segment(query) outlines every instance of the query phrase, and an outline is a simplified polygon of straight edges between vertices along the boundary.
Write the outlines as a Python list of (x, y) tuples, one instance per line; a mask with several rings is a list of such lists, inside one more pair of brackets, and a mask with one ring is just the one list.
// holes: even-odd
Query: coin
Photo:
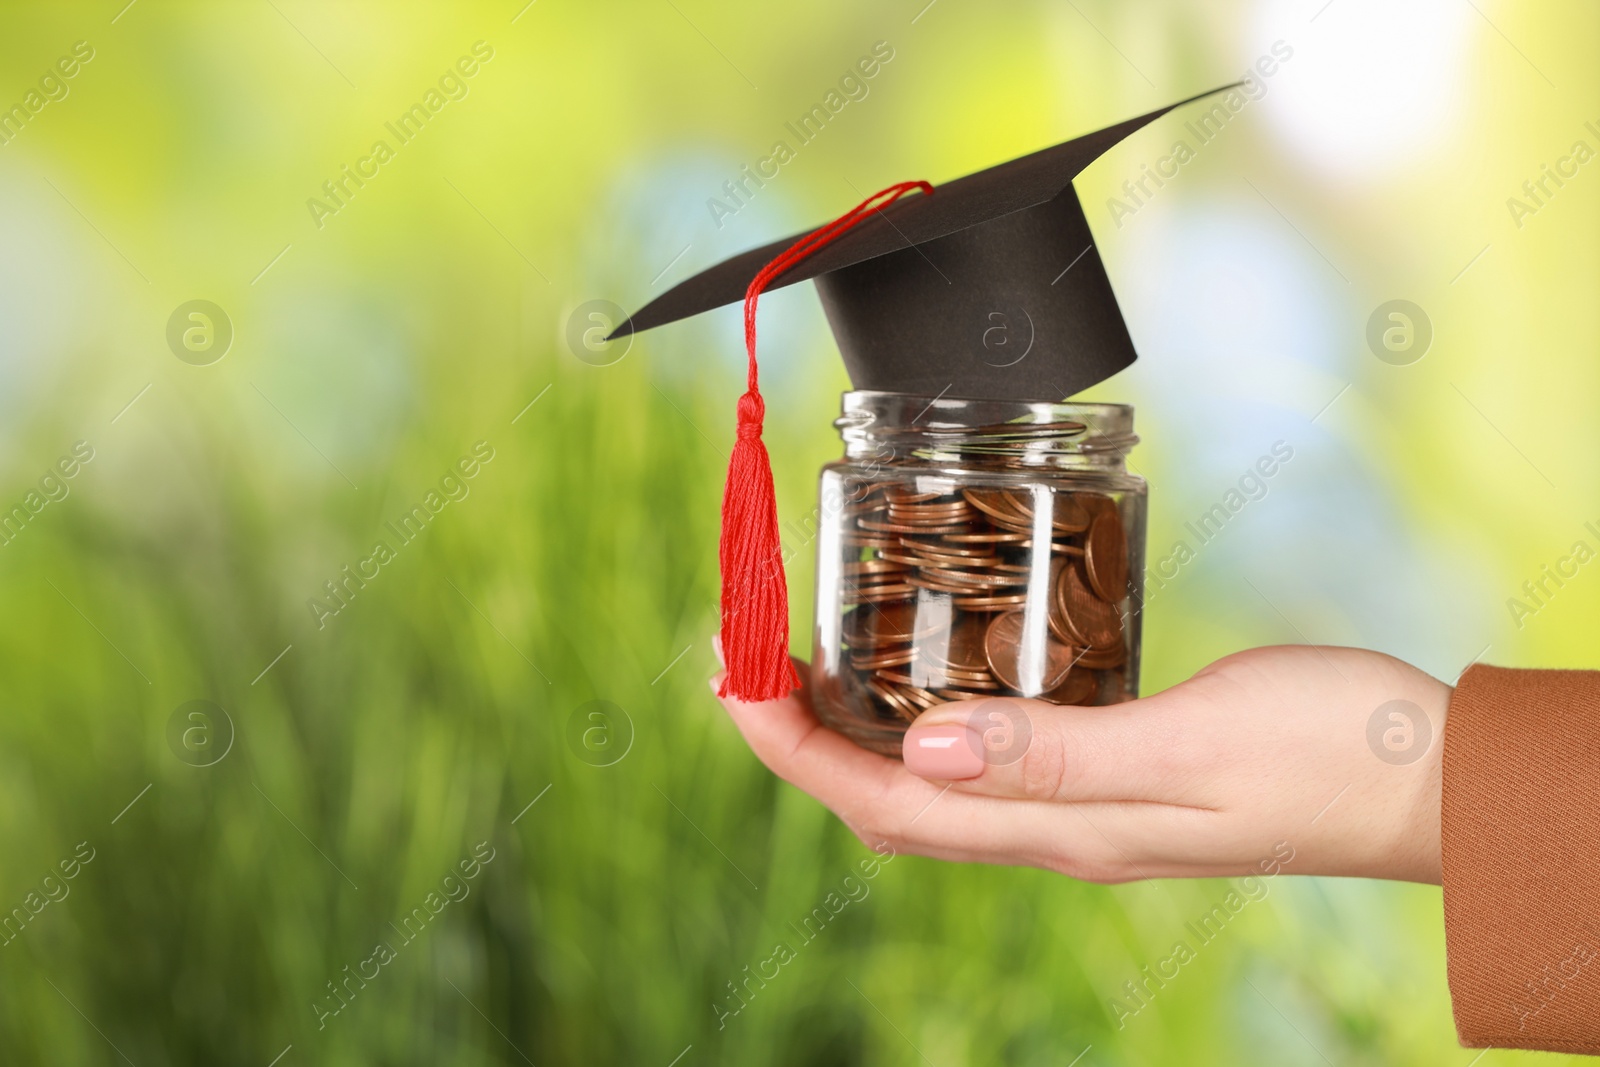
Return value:
[(900, 671), (888, 670), (877, 670), (873, 675), (877, 680), (895, 686), (899, 694), (924, 709), (932, 704), (941, 702), (929, 690), (918, 684), (912, 675)]
[(905, 604), (881, 608), (867, 607), (859, 608), (845, 617), (842, 632), (845, 643), (852, 648), (872, 648), (894, 643), (907, 642), (913, 640), (916, 615), (914, 605)]
[(853, 667), (859, 670), (880, 670), (910, 664), (916, 657), (915, 649), (908, 645), (902, 647), (880, 650), (873, 650), (861, 652), (852, 652), (850, 659)]
[(975, 569), (980, 570), (998, 565), (1001, 561), (1001, 557), (994, 554), (982, 556), (947, 555), (920, 549), (916, 554), (917, 562), (925, 565), (955, 569)]
[(927, 581), (960, 591), (975, 594), (994, 589), (1023, 586), (1027, 584), (1026, 578), (994, 573), (964, 571), (951, 568), (938, 568), (928, 567), (923, 569), (918, 578), (907, 578), (907, 582)]
[(916, 525), (888, 522), (880, 522), (863, 518), (856, 523), (863, 530), (882, 533), (905, 534), (937, 534), (970, 532), (969, 524)]
[(1028, 540), (1029, 535), (1025, 533), (1005, 531), (988, 531), (984, 532), (965, 534), (944, 534), (941, 540), (957, 544), (1004, 544), (1020, 542)]
[(1028, 599), (1025, 594), (985, 597), (952, 597), (952, 605), (963, 610), (984, 612), (997, 611), (1007, 611), (1022, 606)]
[(903, 573), (909, 568), (902, 563), (889, 561), (885, 559), (876, 559), (856, 562), (844, 563), (842, 570), (844, 575), (851, 576)]
[(868, 604), (878, 604), (899, 602), (911, 599), (915, 592), (915, 587), (907, 584), (903, 585), (877, 587), (869, 591), (858, 592), (853, 599), (853, 603)]
[(1097, 513), (1091, 522), (1086, 539), (1085, 567), (1091, 588), (1102, 600), (1118, 604), (1127, 595), (1128, 567), (1126, 543), (1120, 519), (1113, 506)]
[[(1010, 689), (1024, 691), (1020, 681), (1020, 664), (1024, 653), (1023, 628), (1023, 612), (1012, 611), (998, 616), (989, 624), (985, 640), (985, 651), (993, 676)], [(1040, 691), (1049, 691), (1061, 683), (1071, 669), (1075, 650), (1070, 646), (1046, 637)]]
[(1084, 668), (1080, 665), (1069, 670), (1067, 675), (1054, 689), (1041, 695), (1040, 699), (1063, 705), (1080, 705), (1091, 699), (1095, 695), (1099, 683), (1095, 673)]
[(883, 496), (890, 502), (900, 504), (914, 504), (938, 499), (942, 494), (934, 492), (919, 492), (891, 483), (883, 483)]
[(1127, 651), (1124, 645), (1120, 641), (1111, 649), (1085, 649), (1079, 657), (1077, 666), (1090, 670), (1112, 669), (1120, 666), (1126, 661)]
[(928, 641), (921, 646), (925, 656), (929, 661), (953, 673), (960, 672), (968, 674), (987, 675), (989, 667), (984, 646), (987, 627), (983, 619), (975, 617), (965, 617), (954, 625), (946, 634), (944, 642)]
[(918, 554), (925, 553), (953, 557), (969, 557), (981, 559), (991, 556), (994, 550), (990, 546), (969, 547), (958, 542), (950, 543), (946, 540), (934, 541), (925, 541), (904, 537), (900, 541), (902, 546)]
[(1005, 523), (1027, 525), (1028, 517), (1018, 512), (1005, 491), (990, 489), (962, 489), (962, 495), (967, 502), (993, 519)]
[(1093, 593), (1080, 575), (1077, 565), (1070, 565), (1062, 568), (1056, 583), (1055, 605), (1061, 616), (1061, 622), (1076, 644), (1096, 649), (1106, 650), (1121, 644), (1122, 634), (1121, 618), (1116, 608)]
[[(1127, 699), (1123, 622), (1116, 605), (1126, 597), (1129, 567), (1125, 527), (1112, 495), (1043, 483), (962, 487), (940, 480), (946, 491), (918, 491), (915, 481), (883, 482), (866, 487), (844, 510), (843, 594), (847, 606), (841, 633), (850, 675), (878, 721), (912, 722), (926, 709), (947, 700), (969, 700), (1021, 690), (1022, 614), (1036, 570), (1048, 566), (1048, 604), (1041, 700), (1078, 704)], [(1051, 523), (1049, 541), (1036, 537), (1035, 512), (1048, 491)], [(1042, 427), (1018, 423), (1003, 432), (1020, 451)], [(968, 439), (970, 430), (940, 431), (938, 448)]]
[(891, 685), (870, 677), (866, 682), (867, 688), (883, 702), (894, 715), (909, 723), (915, 721), (919, 710), (908, 701)]
[(911, 702), (921, 711), (946, 701), (927, 690), (913, 685), (903, 685), (899, 687), (899, 691), (903, 698)]

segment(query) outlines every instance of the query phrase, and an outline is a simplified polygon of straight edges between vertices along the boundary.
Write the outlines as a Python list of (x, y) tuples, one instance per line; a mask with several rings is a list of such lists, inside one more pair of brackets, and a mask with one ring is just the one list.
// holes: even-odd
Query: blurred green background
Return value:
[[(1526, 613), (1507, 603), (1600, 521), (1600, 361), (1596, 361), (1600, 163), (1560, 164), (1578, 140), (1600, 149), (1595, 6), (1498, 0), (980, 4), (951, 0), (776, 7), (703, 0), (434, 4), (107, 1), (0, 9), (0, 107), (21, 106), (0, 143), (0, 508), (24, 510), (0, 549), (0, 904), (23, 912), (0, 944), (0, 1062), (22, 1064), (928, 1063), (933, 1064), (1509, 1064), (1533, 1057), (1459, 1050), (1450, 1020), (1437, 889), (1283, 877), (1122, 1028), (1109, 1003), (1230, 887), (1221, 881), (1088, 887), (1046, 873), (897, 858), (736, 1015), (729, 991), (870, 855), (827, 812), (758, 765), (706, 691), (715, 623), (717, 506), (743, 361), (735, 309), (604, 349), (581, 343), (596, 299), (631, 308), (718, 258), (836, 215), (866, 192), (908, 177), (944, 181), (1232, 80), (1280, 43), (1290, 51), (1248, 106), (1131, 213), (1108, 203), (1187, 135), (1177, 115), (1124, 142), (1077, 182), (1143, 358), (1092, 395), (1138, 405), (1155, 561), (1278, 440), (1295, 459), (1152, 598), (1144, 650), (1149, 693), (1242, 646), (1301, 640), (1380, 647), (1450, 680), (1470, 661), (1594, 667), (1600, 574), (1592, 565)], [(763, 301), (763, 360), (781, 512), (809, 511), (845, 379), (808, 286)], [(806, 146), (785, 131), (880, 41), (893, 56)], [(1396, 298), (1423, 309), (1432, 341), (1391, 362), (1368, 346), (1368, 318)], [(731, 215), (708, 204), (780, 139), (796, 156)], [(809, 646), (811, 566), (792, 568), (796, 647)], [(409, 543), (388, 530), (433, 491), (438, 512)], [(441, 93), (418, 134), (387, 129), (433, 88)], [(340, 605), (323, 588), (349, 566), (373, 575)], [(1570, 175), (1528, 199), (1546, 164)]]

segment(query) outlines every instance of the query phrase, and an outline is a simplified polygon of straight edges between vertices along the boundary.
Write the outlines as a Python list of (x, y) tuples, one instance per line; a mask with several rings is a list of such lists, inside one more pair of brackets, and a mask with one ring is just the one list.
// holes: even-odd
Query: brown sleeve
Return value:
[(1514, 670), (1474, 665), (1460, 679), (1447, 714), (1443, 752), (1442, 871), (1449, 983), (1460, 1042), (1469, 1047), (1505, 1047), (1600, 1055), (1600, 672)]

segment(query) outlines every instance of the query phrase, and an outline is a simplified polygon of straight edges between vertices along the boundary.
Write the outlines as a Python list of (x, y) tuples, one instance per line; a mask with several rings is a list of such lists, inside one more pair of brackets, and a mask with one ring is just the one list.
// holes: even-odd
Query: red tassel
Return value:
[(931, 196), (934, 187), (923, 181), (899, 183), (872, 195), (847, 214), (797, 241), (763, 268), (748, 286), (744, 308), (748, 387), (738, 404), (737, 436), (730, 459), (723, 503), (720, 547), (722, 644), (727, 671), (720, 693), (750, 703), (784, 697), (798, 686), (798, 678), (788, 654), (788, 602), (770, 460), (761, 438), (765, 407), (759, 391), (756, 352), (756, 311), (759, 295), (775, 278), (881, 208), (914, 189)]

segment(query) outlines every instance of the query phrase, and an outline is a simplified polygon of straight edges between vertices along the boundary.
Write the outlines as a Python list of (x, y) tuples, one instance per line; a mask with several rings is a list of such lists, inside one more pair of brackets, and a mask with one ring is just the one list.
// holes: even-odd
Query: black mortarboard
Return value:
[[(975, 398), (1054, 400), (1070, 396), (1128, 367), (1137, 357), (1072, 180), (1108, 149), (1155, 119), (1218, 89), (936, 187), (933, 195), (910, 196), (895, 202), (779, 276), (768, 289), (814, 279), (854, 388)], [(742, 300), (754, 275), (803, 235), (795, 235), (733, 257), (682, 282), (647, 304), (616, 329), (612, 337), (634, 333)]]

